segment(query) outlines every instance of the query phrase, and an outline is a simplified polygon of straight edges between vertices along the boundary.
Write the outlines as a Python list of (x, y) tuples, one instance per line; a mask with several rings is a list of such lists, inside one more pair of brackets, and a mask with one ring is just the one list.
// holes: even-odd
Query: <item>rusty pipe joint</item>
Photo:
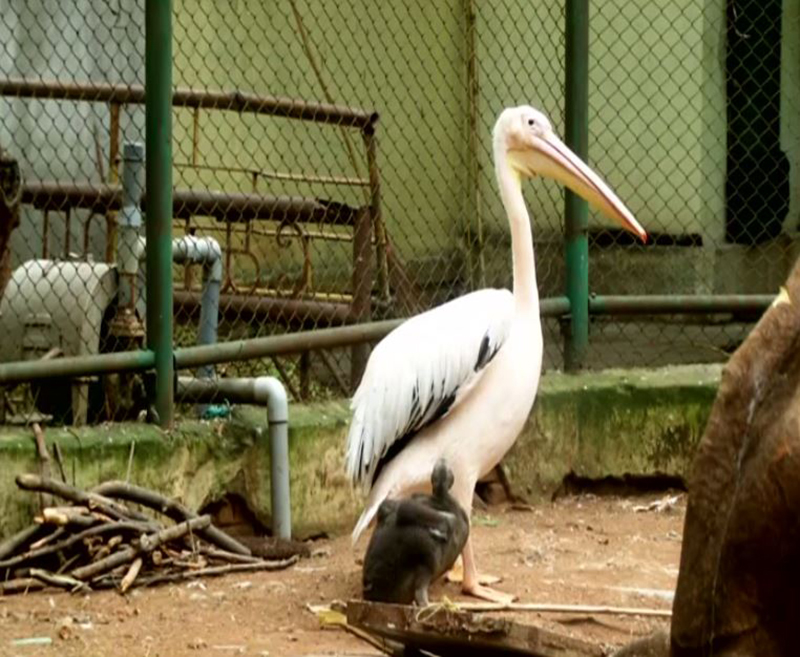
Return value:
[(223, 272), (222, 261), (222, 250), (217, 240), (211, 237), (199, 237), (187, 235), (173, 240), (173, 262), (180, 264), (201, 264), (204, 268), (204, 279), (218, 283), (222, 281)]

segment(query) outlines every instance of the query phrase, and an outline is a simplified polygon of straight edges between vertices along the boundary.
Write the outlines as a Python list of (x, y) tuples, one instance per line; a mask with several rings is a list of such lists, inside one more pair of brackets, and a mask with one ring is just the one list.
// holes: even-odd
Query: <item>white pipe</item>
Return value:
[[(218, 241), (211, 237), (197, 237), (189, 235), (172, 240), (173, 261), (180, 264), (184, 263), (203, 264), (203, 285), (201, 297), (201, 307), (198, 331), (198, 345), (214, 344), (217, 342), (220, 296), (222, 276), (222, 251)], [(209, 365), (199, 368), (197, 375), (202, 377), (213, 378), (215, 373), (214, 366)]]
[(139, 265), (139, 246), (142, 217), (138, 202), (142, 193), (144, 173), (144, 146), (137, 142), (125, 142), (123, 146), (122, 206), (118, 214), (119, 236), (117, 242), (117, 268), (119, 275), (119, 309), (133, 310), (135, 306), (135, 288)]
[(289, 539), (291, 534), (290, 475), (288, 433), (288, 401), (285, 389), (279, 380), (273, 377), (264, 376), (253, 379), (253, 389), (255, 400), (267, 406), (267, 415), (270, 441), (271, 491), (273, 535), (279, 538)]
[[(217, 240), (211, 237), (199, 237), (188, 235), (172, 239), (173, 262), (180, 264), (199, 264), (203, 266), (203, 286), (201, 296), (201, 307), (198, 331), (198, 345), (216, 344), (217, 338), (221, 284), (223, 272), (222, 250)], [(202, 366), (198, 371), (198, 376), (210, 378), (214, 377), (214, 366)], [(139, 240), (138, 253), (140, 259), (144, 258), (146, 250), (146, 241), (142, 236)]]
[[(199, 237), (188, 235), (173, 239), (172, 247), (173, 255), (173, 261), (179, 264), (187, 263), (204, 265), (204, 276), (207, 276), (209, 281), (222, 282), (222, 251), (218, 241), (211, 237)], [(206, 267), (209, 271), (205, 273)]]
[(256, 403), (266, 406), (270, 448), (270, 460), (271, 472), (270, 477), (273, 536), (285, 539), (291, 538), (290, 472), (288, 436), (288, 401), (285, 389), (278, 379), (264, 376), (255, 378), (223, 378), (216, 380), (188, 377), (179, 377), (177, 394), (178, 400), (199, 403), (210, 403), (224, 401), (235, 403)]

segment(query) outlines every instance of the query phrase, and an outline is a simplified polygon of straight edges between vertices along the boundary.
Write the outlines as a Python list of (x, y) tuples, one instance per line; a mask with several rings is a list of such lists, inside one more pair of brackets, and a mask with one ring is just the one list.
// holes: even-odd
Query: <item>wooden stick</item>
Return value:
[(666, 618), (671, 617), (672, 611), (665, 609), (615, 607), (607, 606), (553, 604), (521, 603), (500, 604), (496, 603), (476, 603), (467, 602), (463, 603), (453, 603), (459, 611), (481, 612), (498, 611), (523, 612), (556, 613), (588, 614), (635, 615)]
[(38, 549), (46, 544), (62, 535), (65, 531), (63, 527), (58, 527), (55, 531), (48, 535), (43, 537), (31, 544), (30, 549)]
[(9, 568), (63, 550), (89, 537), (110, 532), (122, 532), (126, 531), (139, 534), (153, 531), (153, 525), (136, 521), (121, 521), (119, 522), (112, 522), (90, 528), (49, 546), (31, 550), (23, 554), (15, 556), (0, 562), (0, 568)]
[(7, 594), (19, 593), (44, 589), (46, 585), (41, 581), (31, 577), (27, 577), (25, 578), (17, 578), (8, 580), (0, 583), (0, 593)]
[(40, 464), (43, 471), (42, 476), (45, 478), (49, 478), (50, 455), (49, 454), (43, 432), (38, 422), (35, 422), (31, 424), (33, 432), (38, 455), (40, 459)]
[[(41, 477), (46, 480), (50, 478), (50, 456), (46, 444), (43, 432), (38, 422), (33, 422), (32, 427), (36, 447), (39, 460), (39, 468)], [(50, 500), (45, 496), (39, 493), (40, 510), (50, 504)]]
[(35, 568), (30, 570), (31, 577), (50, 585), (66, 589), (73, 592), (80, 589), (88, 588), (85, 583), (66, 575), (58, 575), (42, 569)]
[(101, 546), (92, 556), (92, 560), (99, 560), (104, 558), (111, 553), (114, 548), (122, 542), (122, 537), (118, 534), (110, 538), (106, 544)]
[(85, 580), (90, 579), (117, 567), (128, 563), (134, 559), (139, 551), (137, 547), (130, 546), (125, 548), (106, 557), (93, 562), (85, 566), (77, 568), (72, 571), (72, 576), (80, 580)]
[[(293, 565), (299, 560), (299, 556), (295, 555), (288, 559), (277, 561), (261, 561), (254, 563), (239, 563), (199, 569), (189, 569), (180, 572), (154, 575), (137, 579), (135, 583), (136, 586), (147, 586), (160, 583), (181, 581), (208, 576), (217, 576), (234, 572), (265, 571), (274, 571), (286, 569)], [(93, 583), (93, 588), (111, 588), (116, 586), (116, 581), (112, 578), (105, 577)]]
[[(92, 489), (93, 493), (107, 497), (140, 504), (157, 511), (178, 522), (199, 517), (197, 514), (178, 502), (153, 491), (135, 485), (120, 481), (108, 481)], [(203, 538), (225, 550), (239, 554), (251, 556), (251, 550), (212, 524), (198, 532)]]
[(143, 559), (140, 557), (135, 559), (122, 579), (120, 583), (120, 592), (124, 594), (131, 586), (134, 582), (140, 571), (143, 564)]
[(148, 517), (115, 502), (99, 494), (92, 492), (87, 492), (64, 483), (49, 479), (44, 479), (34, 474), (21, 474), (16, 477), (17, 486), (24, 490), (48, 492), (75, 503), (97, 509), (111, 517), (120, 520), (130, 520), (149, 521)]
[(35, 520), (44, 523), (62, 526), (70, 524), (75, 524), (87, 527), (97, 523), (98, 519), (91, 515), (88, 508), (84, 506), (71, 506), (65, 507), (47, 507), (43, 509), (40, 517), (36, 517)]
[(209, 546), (201, 545), (199, 549), (200, 554), (202, 554), (212, 558), (220, 559), (228, 562), (243, 563), (258, 563), (264, 560), (257, 557), (244, 555), (239, 554)]
[(162, 543), (177, 539), (195, 529), (210, 525), (210, 516), (204, 515), (155, 533), (143, 536), (138, 545), (125, 548), (106, 557), (90, 564), (72, 571), (72, 576), (80, 580), (91, 579), (121, 565), (129, 563), (141, 552), (148, 552), (157, 547)]
[(86, 556), (85, 553), (79, 552), (75, 552), (70, 558), (63, 562), (57, 571), (56, 574), (60, 575), (65, 573), (68, 569), (72, 567), (75, 562), (82, 558)]
[(54, 441), (54, 452), (57, 464), (59, 468), (60, 475), (63, 483), (67, 483), (67, 478), (65, 470), (64, 463), (63, 454), (58, 441)]
[(143, 536), (140, 542), (141, 548), (144, 552), (149, 552), (156, 548), (163, 543), (169, 542), (182, 537), (191, 532), (202, 530), (204, 528), (210, 526), (211, 521), (210, 514), (196, 517), (153, 534)]
[(0, 544), (0, 559), (4, 559), (9, 555), (14, 553), (19, 549), (30, 541), (36, 538), (38, 534), (43, 533), (47, 529), (39, 524), (34, 524), (18, 532), (1, 543)]

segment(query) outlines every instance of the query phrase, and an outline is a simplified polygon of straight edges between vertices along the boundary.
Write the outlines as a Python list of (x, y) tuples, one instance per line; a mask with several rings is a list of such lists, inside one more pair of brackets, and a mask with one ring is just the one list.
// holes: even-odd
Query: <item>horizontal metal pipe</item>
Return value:
[(0, 385), (40, 379), (63, 377), (71, 378), (109, 373), (132, 371), (144, 371), (152, 368), (155, 362), (154, 353), (149, 350), (141, 350), (91, 355), (73, 356), (48, 360), (20, 361), (0, 364)]
[(774, 299), (774, 295), (760, 294), (762, 295), (688, 295), (684, 296), (658, 295), (592, 296), (589, 300), (590, 313), (596, 315), (636, 315), (659, 314), (704, 314), (742, 312), (762, 312), (767, 309)]
[[(179, 107), (226, 110), (291, 118), (363, 129), (371, 127), (378, 119), (378, 114), (356, 108), (234, 91), (230, 92), (201, 90), (186, 88), (175, 88), (171, 105)], [(45, 80), (3, 79), (0, 83), (0, 96), (128, 104), (145, 104), (144, 86), (94, 82), (86, 83)]]
[[(292, 299), (240, 294), (222, 294), (220, 298), (220, 314), (228, 320), (256, 319), (294, 326), (309, 325), (334, 326), (347, 324), (351, 321), (349, 304), (299, 299)], [(175, 290), (173, 297), (175, 314), (184, 313), (192, 318), (199, 310), (201, 299), (199, 291)]]
[(340, 327), (232, 341), (221, 342), (210, 346), (177, 348), (175, 354), (177, 367), (181, 369), (198, 367), (205, 364), (240, 361), (270, 356), (304, 352), (316, 349), (328, 349), (379, 340), (405, 321), (398, 319)]
[(555, 297), (545, 298), (540, 300), (540, 315), (543, 317), (559, 317), (569, 312), (570, 306), (570, 300), (565, 296)]
[[(350, 346), (358, 343), (378, 341), (406, 320), (397, 319), (221, 343), (213, 345), (179, 348), (174, 351), (177, 368), (185, 368), (321, 349)], [(696, 295), (683, 297), (657, 296), (602, 296), (590, 298), (590, 308), (593, 314), (662, 314), (752, 312), (764, 311), (774, 299), (774, 295)], [(148, 350), (88, 356), (77, 356), (44, 361), (28, 361), (0, 364), (0, 384), (55, 377), (73, 377), (125, 371), (139, 371), (153, 368), (154, 354)], [(569, 310), (568, 300), (562, 296), (541, 300), (541, 314), (545, 317), (559, 317)]]
[[(222, 342), (212, 346), (178, 348), (175, 352), (177, 368), (191, 368), (206, 364), (247, 360), (269, 356), (304, 352), (314, 350), (350, 346), (361, 343), (378, 341), (404, 322), (404, 318), (317, 330), (301, 332), (235, 341)], [(539, 309), (543, 316), (561, 316), (570, 306), (565, 296), (549, 299), (542, 299)]]
[(209, 280), (219, 283), (223, 280), (222, 257), (222, 250), (217, 240), (209, 236), (200, 237), (192, 235), (185, 235), (172, 240), (172, 258), (174, 263), (181, 264), (197, 264), (202, 265), (207, 269), (206, 276)]
[(176, 397), (181, 402), (214, 404), (227, 401), (231, 403), (254, 403), (253, 379), (245, 378), (222, 378), (218, 380), (180, 376), (178, 382)]
[[(346, 346), (379, 340), (406, 320), (396, 319), (369, 323), (220, 343), (215, 344), (174, 349), (175, 361), (178, 368), (192, 368), (219, 363), (244, 360), (269, 356)], [(154, 355), (152, 351), (142, 350), (93, 355), (75, 356), (43, 361), (22, 361), (0, 364), (0, 385), (38, 379), (62, 377), (76, 377), (118, 372), (147, 370), (154, 366)], [(543, 316), (557, 316), (563, 314), (569, 306), (566, 298), (542, 299), (541, 310)]]
[[(173, 193), (172, 214), (174, 219), (186, 219), (197, 215), (235, 222), (242, 222), (257, 219), (267, 219), (294, 222), (309, 222), (336, 225), (353, 225), (357, 209), (337, 202), (285, 196), (273, 196), (251, 193), (231, 193), (208, 190), (175, 189)], [(118, 185), (77, 182), (32, 180), (23, 183), (21, 202), (43, 210), (62, 210), (68, 208), (85, 208), (97, 213), (119, 210), (122, 206), (122, 187)], [(141, 198), (142, 209), (146, 211), (147, 200), (145, 193)]]

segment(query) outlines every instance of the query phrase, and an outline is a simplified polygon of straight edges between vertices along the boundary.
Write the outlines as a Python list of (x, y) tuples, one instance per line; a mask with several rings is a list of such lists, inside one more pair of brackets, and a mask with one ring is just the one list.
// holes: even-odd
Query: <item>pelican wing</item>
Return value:
[(465, 295), (409, 319), (384, 338), (371, 353), (363, 377), (351, 403), (353, 416), (347, 441), (347, 472), (353, 483), (372, 485), (382, 467), (421, 429), (443, 417), (459, 404), (483, 374), (486, 367), (506, 340), (513, 315), (513, 297), (507, 289), (485, 289)]

